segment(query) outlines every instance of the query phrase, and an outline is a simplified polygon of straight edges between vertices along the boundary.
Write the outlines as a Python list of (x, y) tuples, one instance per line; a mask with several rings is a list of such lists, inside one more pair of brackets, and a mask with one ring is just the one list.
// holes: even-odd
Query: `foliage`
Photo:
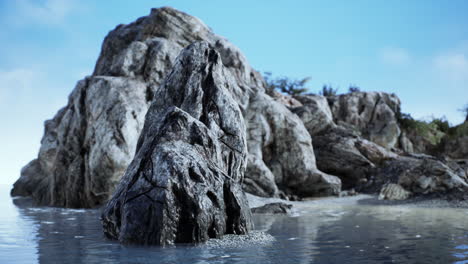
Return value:
[(435, 145), (439, 144), (450, 128), (449, 124), (445, 117), (439, 118), (434, 118), (430, 121), (418, 120), (415, 119), (409, 114), (398, 111), (396, 116), (401, 128), (411, 133), (412, 132), (424, 138), (432, 144)]
[(361, 88), (355, 85), (350, 85), (348, 91), (350, 93), (358, 92), (362, 91), (359, 89)]
[(468, 136), (468, 122), (465, 122), (457, 126), (451, 127), (449, 129), (447, 135), (450, 138), (456, 138), (464, 136)]
[(266, 84), (267, 91), (271, 93), (275, 90), (288, 94), (292, 96), (299, 95), (306, 93), (310, 89), (305, 85), (310, 81), (311, 77), (307, 77), (300, 79), (291, 79), (287, 77), (273, 78), (271, 72), (265, 72), (264, 77)]
[(326, 97), (330, 96), (334, 96), (337, 95), (338, 91), (338, 88), (334, 88), (330, 85), (325, 85), (327, 84), (323, 85), (322, 90), (318, 93), (321, 95)]
[(436, 126), (438, 130), (439, 130), (444, 133), (446, 133), (449, 131), (450, 125), (448, 121), (444, 115), (443, 117), (439, 118), (434, 118), (434, 116), (430, 122), (430, 124), (432, 124)]
[(465, 122), (467, 122), (468, 120), (468, 104), (465, 105), (465, 106), (458, 110), (463, 113), (465, 117)]

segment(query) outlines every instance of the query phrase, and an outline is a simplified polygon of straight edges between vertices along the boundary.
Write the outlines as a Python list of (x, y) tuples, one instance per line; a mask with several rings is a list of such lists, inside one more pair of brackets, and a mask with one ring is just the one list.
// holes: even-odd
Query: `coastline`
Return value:
[(299, 210), (312, 206), (377, 206), (396, 206), (406, 208), (455, 208), (468, 209), (468, 200), (454, 199), (449, 199), (451, 200), (435, 197), (426, 197), (422, 196), (418, 197), (410, 198), (406, 200), (379, 200), (377, 194), (359, 194), (354, 196), (338, 197), (323, 197), (300, 201), (289, 201), (278, 198), (265, 198), (249, 194), (246, 193), (250, 208), (259, 207), (269, 203), (283, 203), (293, 205), (293, 212)]

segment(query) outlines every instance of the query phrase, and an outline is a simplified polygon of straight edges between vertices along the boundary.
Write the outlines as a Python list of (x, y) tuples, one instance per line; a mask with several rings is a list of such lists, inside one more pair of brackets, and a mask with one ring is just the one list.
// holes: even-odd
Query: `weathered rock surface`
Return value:
[[(398, 153), (390, 151), (400, 147), (407, 152), (429, 152), (429, 145), (417, 135), (417, 131), (406, 131), (398, 126), (397, 116), (399, 112), (400, 102), (396, 95), (376, 92), (358, 92), (328, 97), (313, 95), (298, 96), (293, 98), (273, 91), (267, 94), (262, 76), (252, 69), (238, 48), (214, 33), (198, 19), (171, 8), (153, 9), (149, 15), (127, 25), (118, 25), (105, 39), (93, 75), (79, 81), (69, 98), (69, 103), (47, 122), (38, 157), (23, 168), (20, 179), (14, 185), (12, 195), (31, 196), (39, 204), (68, 207), (97, 207), (108, 200), (134, 156), (139, 135), (143, 128), (144, 117), (151, 103), (166, 107), (164, 99), (160, 97), (163, 80), (174, 65), (176, 57), (184, 47), (201, 40), (205, 41), (219, 53), (229, 82), (236, 84), (228, 90), (241, 111), (245, 123), (248, 153), (245, 178), (242, 184), (245, 191), (264, 197), (318, 196), (339, 194), (342, 180), (344, 189), (353, 188), (378, 192), (388, 180), (379, 173), (393, 167), (391, 161), (400, 160)], [(443, 154), (455, 159), (467, 159), (467, 137), (457, 137), (456, 140), (444, 142)], [(398, 178), (401, 173), (390, 174)]]
[(443, 147), (442, 151), (443, 153), (451, 158), (456, 159), (468, 159), (468, 136), (462, 136), (451, 139), (447, 139), (443, 141)]
[(252, 213), (259, 214), (288, 214), (293, 206), (289, 204), (281, 203), (270, 203), (259, 207), (253, 208), (251, 209)]
[(143, 82), (126, 78), (116, 77), (93, 76), (80, 81), (70, 96), (67, 106), (60, 110), (54, 118), (45, 122), (45, 131), (37, 159), (32, 161), (22, 170), (20, 179), (16, 182), (11, 195), (31, 196), (39, 203), (53, 206), (68, 207), (94, 207), (108, 199), (134, 154), (138, 135), (143, 126), (144, 116), (148, 108), (147, 87)]
[(411, 194), (411, 193), (398, 184), (389, 183), (389, 184), (384, 185), (381, 190), (378, 199), (381, 200), (385, 200), (383, 199), (390, 200), (405, 200), (409, 198)]
[(363, 137), (384, 147), (389, 149), (396, 146), (401, 132), (396, 118), (396, 114), (399, 110), (400, 106), (400, 99), (394, 94), (389, 94), (381, 92), (355, 92), (329, 97), (327, 98), (336, 124), (340, 125), (359, 132)]
[(397, 155), (374, 143), (361, 138), (351, 131), (341, 127), (336, 127), (324, 131), (314, 136), (314, 149), (317, 159), (318, 168), (322, 171), (339, 176), (342, 181), (343, 189), (355, 188), (360, 192), (360, 186), (366, 183), (373, 173), (375, 169), (379, 167), (385, 160), (394, 159)]
[(435, 193), (443, 193), (460, 191), (464, 191), (468, 190), (468, 182), (464, 170), (455, 171), (441, 161), (431, 156), (419, 154), (421, 155), (412, 154), (407, 156), (399, 156), (395, 159), (385, 161), (373, 174), (367, 185), (367, 191), (372, 192), (378, 192), (381, 187), (389, 183), (397, 184), (414, 195), (423, 195)]
[(300, 96), (294, 97), (303, 105), (293, 108), (293, 112), (297, 114), (300, 117), (308, 131), (313, 136), (327, 129), (336, 127), (333, 116), (326, 97), (318, 95), (304, 95)]
[[(273, 100), (267, 95), (263, 93), (257, 93), (250, 98), (249, 108), (244, 114), (247, 123), (248, 135), (248, 144), (249, 154), (258, 157), (274, 175), (274, 180), (279, 188), (286, 192), (306, 196), (329, 195), (338, 194), (341, 187), (341, 183), (339, 178), (322, 172), (317, 169), (313, 150), (311, 137), (304, 125), (298, 117), (290, 111), (282, 104)], [(250, 178), (249, 174), (250, 168), (245, 177), (255, 182), (257, 178)], [(262, 195), (259, 191), (252, 194)], [(255, 165), (255, 163), (249, 165)]]
[(325, 195), (339, 193), (340, 180), (333, 176), (322, 173), (316, 167), (311, 138), (300, 119), (284, 105), (265, 93), (264, 81), (260, 74), (251, 68), (239, 49), (220, 36), (216, 35), (198, 19), (174, 9), (166, 7), (152, 10), (149, 15), (127, 25), (118, 25), (105, 39), (93, 75), (79, 82), (69, 98), (69, 102), (52, 120), (47, 121), (39, 156), (24, 168), (12, 191), (12, 195), (32, 196), (39, 204), (70, 207), (96, 207), (107, 201), (134, 155), (137, 139), (143, 126), (144, 117), (151, 102), (161, 100), (154, 96), (161, 88), (162, 81), (172, 67), (176, 57), (183, 48), (196, 41), (204, 40), (217, 50), (225, 67), (236, 85), (231, 94), (241, 109), (246, 123), (249, 156), (246, 178), (243, 185), (247, 191), (264, 196), (278, 196), (281, 190), (286, 193), (305, 195)]
[(183, 50), (170, 74), (155, 95), (159, 100), (153, 102), (147, 114), (144, 128), (138, 142), (137, 153), (121, 181), (116, 192), (105, 208), (102, 217), (104, 232), (107, 236), (123, 243), (156, 244), (189, 243), (205, 241), (210, 238), (219, 238), (225, 234), (246, 234), (251, 228), (250, 210), (241, 186), (246, 165), (247, 152), (246, 131), (242, 114), (231, 94), (237, 85), (222, 64), (220, 55), (205, 42), (197, 42)]

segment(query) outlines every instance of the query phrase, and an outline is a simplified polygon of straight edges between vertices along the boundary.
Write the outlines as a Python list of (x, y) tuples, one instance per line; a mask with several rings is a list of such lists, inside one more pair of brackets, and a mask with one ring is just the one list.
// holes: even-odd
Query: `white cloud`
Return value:
[(411, 61), (411, 57), (407, 51), (405, 49), (392, 47), (387, 47), (382, 50), (380, 56), (382, 61), (386, 64), (392, 65), (395, 66), (401, 66), (409, 64)]
[(434, 68), (439, 76), (446, 79), (447, 81), (467, 83), (468, 79), (468, 55), (461, 52), (452, 52), (436, 56), (433, 61)]
[(29, 0), (16, 0), (13, 5), (14, 11), (10, 16), (10, 20), (16, 24), (33, 23), (37, 23), (51, 25), (57, 25), (62, 23), (65, 19), (77, 6), (75, 0), (47, 0), (43, 1)]
[(23, 96), (27, 93), (31, 92), (39, 76), (38, 72), (28, 69), (20, 68), (16, 69), (5, 71), (0, 70), (0, 103), (5, 103), (6, 100), (11, 100), (16, 99)]

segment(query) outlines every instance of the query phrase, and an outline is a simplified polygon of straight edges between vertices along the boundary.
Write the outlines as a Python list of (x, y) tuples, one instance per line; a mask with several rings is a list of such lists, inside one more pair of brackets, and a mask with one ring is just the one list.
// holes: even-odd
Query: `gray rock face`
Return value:
[(402, 132), (399, 139), (399, 145), (401, 149), (405, 152), (409, 153), (413, 153), (414, 152), (414, 148), (413, 144), (409, 138), (407, 137), (405, 132), (403, 130)]
[[(263, 161), (266, 166), (274, 175), (274, 180), (280, 189), (286, 192), (305, 196), (338, 194), (341, 187), (341, 182), (337, 177), (320, 172), (316, 166), (311, 137), (304, 126), (300, 119), (282, 104), (273, 100), (267, 95), (263, 93), (258, 93), (250, 98), (249, 107), (244, 116), (247, 122), (248, 136), (248, 144), (249, 154), (257, 157), (259, 161)], [(251, 178), (247, 172), (246, 177), (255, 182), (258, 178)], [(253, 192), (253, 193), (261, 196), (261, 192)], [(256, 166), (256, 162), (248, 166)], [(263, 164), (258, 170), (264, 169)], [(268, 185), (262, 182), (260, 185)]]
[(244, 186), (249, 192), (264, 196), (278, 196), (280, 188), (283, 192), (304, 195), (321, 195), (338, 193), (341, 184), (338, 178), (323, 173), (317, 170), (310, 136), (300, 119), (282, 104), (265, 93), (263, 77), (251, 68), (239, 49), (220, 36), (216, 35), (198, 19), (171, 8), (152, 9), (151, 14), (127, 25), (118, 25), (105, 39), (93, 75), (79, 82), (69, 98), (69, 102), (53, 119), (46, 122), (46, 127), (38, 157), (22, 170), (21, 178), (14, 185), (12, 195), (32, 196), (39, 204), (69, 207), (96, 207), (107, 201), (134, 155), (138, 137), (143, 126), (144, 117), (151, 102), (162, 100), (154, 95), (159, 94), (162, 81), (174, 64), (175, 58), (184, 47), (196, 41), (205, 40), (220, 53), (223, 65), (237, 87), (231, 89), (232, 96), (240, 108), (246, 122), (249, 158)]
[(146, 94), (147, 86), (140, 81), (117, 77), (94, 76), (86, 78), (78, 83), (75, 89), (70, 96), (67, 106), (59, 111), (53, 119), (46, 121), (44, 137), (41, 142), (38, 158), (29, 163), (21, 172), (21, 178), (16, 182), (12, 191), (12, 195), (32, 196), (38, 203), (63, 207), (93, 207), (107, 200), (133, 156), (136, 146), (137, 137), (143, 126), (144, 116), (148, 107), (148, 100)]
[(281, 203), (270, 203), (259, 207), (253, 208), (251, 209), (252, 213), (259, 214), (288, 214), (293, 206), (289, 204)]
[(427, 155), (419, 155), (414, 154), (406, 156), (398, 156), (397, 158), (385, 161), (374, 173), (368, 184), (368, 190), (372, 192), (377, 192), (383, 186), (389, 183), (398, 184), (406, 190), (410, 192), (414, 195), (419, 195), (435, 193), (444, 193), (463, 190), (468, 190), (468, 183), (464, 171), (455, 171), (441, 161)]
[(452, 139), (448, 139), (443, 142), (443, 153), (448, 156), (455, 159), (468, 159), (468, 136), (462, 136)]
[(400, 134), (400, 129), (395, 114), (399, 111), (400, 101), (396, 95), (379, 92), (355, 92), (344, 94), (328, 98), (335, 123), (360, 132), (363, 137), (384, 147), (389, 149), (397, 145)]
[(309, 132), (312, 136), (317, 134), (327, 129), (336, 127), (333, 116), (326, 97), (318, 95), (305, 95), (294, 97), (304, 105), (293, 108), (293, 112), (297, 114), (301, 119)]
[(359, 186), (364, 184), (369, 180), (375, 169), (379, 167), (385, 160), (394, 159), (397, 155), (374, 143), (361, 138), (351, 131), (340, 127), (327, 130), (314, 136), (314, 149), (317, 159), (318, 168), (322, 171), (339, 176), (343, 184), (343, 189), (355, 188), (360, 191)]
[(246, 234), (251, 228), (250, 210), (241, 186), (246, 165), (247, 152), (246, 131), (242, 113), (230, 93), (237, 85), (224, 68), (219, 54), (206, 43), (198, 42), (183, 50), (170, 74), (155, 95), (159, 99), (153, 102), (147, 114), (144, 129), (139, 139), (137, 153), (121, 181), (114, 195), (105, 208), (102, 217), (104, 232), (107, 236), (123, 243), (154, 244), (163, 245), (168, 244), (202, 242), (210, 238), (219, 238), (225, 234)]

